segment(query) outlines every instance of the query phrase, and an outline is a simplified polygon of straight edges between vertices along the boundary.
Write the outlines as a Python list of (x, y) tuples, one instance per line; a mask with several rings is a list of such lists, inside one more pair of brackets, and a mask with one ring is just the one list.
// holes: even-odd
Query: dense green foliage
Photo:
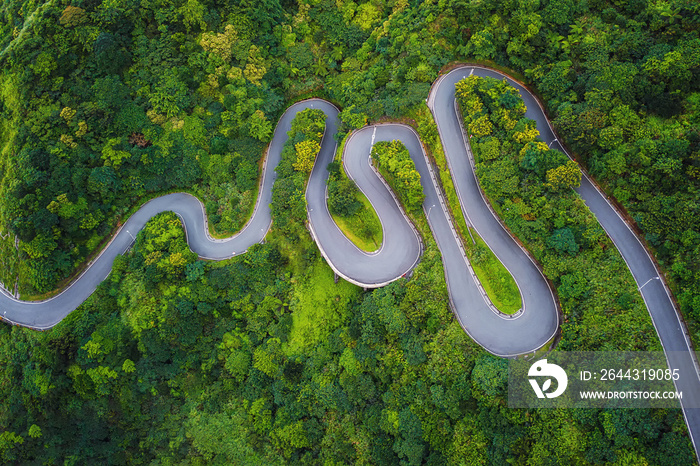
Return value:
[(396, 140), (390, 142), (384, 141), (377, 142), (372, 148), (371, 154), (373, 162), (397, 195), (401, 204), (410, 211), (420, 211), (425, 197), (421, 183), (420, 173), (418, 173), (407, 149), (400, 141)]
[[(633, 66), (616, 63), (606, 64), (607, 72), (590, 79), (600, 85), (586, 93), (586, 102), (563, 102), (554, 107), (557, 99), (552, 98), (552, 106), (558, 110), (554, 125), (589, 169), (590, 173), (622, 204), (639, 227), (671, 280), (672, 288), (683, 312), (691, 325), (690, 329), (696, 344), (700, 344), (700, 223), (700, 117), (700, 42), (695, 38), (678, 39), (675, 47), (660, 43), (649, 48), (647, 55)], [(666, 22), (676, 23), (682, 10), (672, 9)], [(586, 63), (577, 66), (589, 68), (594, 75), (601, 64)], [(577, 81), (568, 85), (576, 89), (583, 84)], [(551, 89), (542, 89), (546, 97), (551, 97)], [(559, 74), (560, 63), (549, 74)], [(680, 36), (677, 23), (674, 27)]]
[(344, 217), (355, 216), (362, 206), (358, 198), (358, 187), (347, 176), (343, 177), (341, 173), (342, 167), (338, 162), (333, 162), (327, 166), (329, 173), (328, 184), (328, 206), (331, 213), (337, 215)]
[(508, 314), (513, 314), (522, 308), (522, 297), (513, 277), (473, 228), (468, 228), (442, 146), (436, 124), (432, 115), (425, 104), (419, 104), (409, 111), (410, 122), (419, 135), (425, 151), (437, 172), (439, 182), (453, 226), (462, 243), (465, 253), (490, 300), (494, 306), (502, 312)]
[[(698, 103), (700, 63), (698, 28), (700, 5), (689, 0), (609, 2), (538, 1), (534, 2), (373, 0), (368, 2), (322, 0), (306, 3), (274, 0), (231, 2), (193, 0), (70, 4), (67, 0), (42, 3), (10, 0), (0, 14), (0, 57), (4, 70), (0, 77), (2, 164), (0, 224), (14, 235), (0, 245), (5, 266), (0, 272), (3, 284), (20, 279), (20, 291), (46, 291), (69, 274), (114, 226), (116, 218), (144, 195), (169, 189), (192, 189), (203, 197), (216, 229), (229, 232), (241, 227), (253, 206), (261, 152), (285, 100), (307, 93), (322, 93), (341, 105), (343, 132), (384, 116), (396, 117), (424, 99), (440, 68), (454, 60), (484, 60), (519, 71), (543, 97), (562, 136), (639, 223), (670, 277), (683, 311), (692, 322), (700, 321), (697, 206), (698, 172)], [(14, 236), (20, 240), (19, 252), (14, 247)]]
[(334, 285), (332, 273), (311, 242), (300, 236), (299, 253), (288, 257), (276, 229), (266, 244), (253, 246), (245, 255), (220, 263), (197, 261), (185, 246), (183, 231), (175, 214), (160, 214), (142, 231), (132, 252), (116, 262), (111, 276), (84, 305), (49, 332), (37, 332), (17, 327), (0, 326), (0, 426), (0, 459), (5, 463), (50, 463), (209, 464), (470, 464), (572, 464), (626, 461), (631, 464), (686, 465), (693, 459), (680, 410), (531, 410), (507, 409), (507, 363), (486, 354), (465, 333), (450, 313), (440, 257), (432, 240), (412, 278), (369, 292), (342, 281)]
[(27, 291), (48, 291), (71, 272), (113, 228), (115, 216), (125, 212), (141, 196), (170, 189), (193, 189), (206, 197), (207, 210), (214, 225), (226, 230), (240, 229), (253, 206), (257, 192), (258, 162), (273, 125), (265, 115), (276, 116), (283, 100), (261, 80), (264, 69), (261, 52), (251, 41), (250, 19), (239, 13), (237, 24), (219, 32), (191, 35), (206, 25), (204, 8), (197, 3), (158, 2), (136, 8), (126, 4), (70, 6), (65, 2), (48, 2), (32, 11), (33, 2), (26, 2), (24, 12), (17, 6), (6, 8), (4, 24), (19, 26), (5, 37), (12, 40), (3, 51), (2, 97), (4, 160), (4, 178), (0, 190), (3, 201), (0, 216), (4, 225), (19, 238), (22, 257), (21, 286)]
[[(516, 70), (541, 94), (564, 140), (636, 219), (669, 274), (684, 314), (694, 323), (700, 322), (700, 287), (697, 195), (700, 70), (697, 2), (685, 0), (472, 2), (464, 0), (315, 0), (307, 3), (284, 0), (52, 1), (7, 0), (0, 12), (0, 280), (27, 293), (47, 291), (70, 274), (142, 197), (172, 189), (191, 189), (202, 197), (216, 229), (229, 232), (241, 227), (255, 202), (260, 158), (284, 103), (309, 94), (326, 96), (341, 106), (342, 132), (386, 116), (396, 119), (423, 102), (440, 69), (454, 60), (483, 60)], [(692, 452), (679, 411), (518, 411), (505, 408), (505, 363), (481, 352), (450, 317), (440, 259), (430, 243), (413, 278), (370, 293), (333, 280), (303, 227), (303, 185), (288, 183), (289, 209), (278, 208), (267, 243), (221, 265), (196, 261), (186, 247), (176, 217), (164, 214), (151, 222), (128, 257), (117, 260), (112, 275), (87, 302), (54, 329), (43, 333), (0, 327), (0, 457), (4, 463), (306, 463), (441, 464), (693, 464)], [(479, 161), (483, 183), (507, 182), (503, 195), (491, 195), (510, 227), (528, 241), (555, 281), (567, 316), (560, 347), (586, 349), (652, 348), (656, 340), (627, 272), (581, 204), (564, 189), (572, 173), (561, 165), (561, 156), (528, 144), (528, 166), (521, 165), (519, 152), (502, 148), (512, 139), (493, 122), (494, 137), (476, 151), (487, 158), (499, 141), (498, 157)], [(292, 146), (285, 170), (294, 180), (296, 155)], [(420, 136), (438, 134), (428, 123)]]
[(307, 109), (298, 113), (292, 122), (287, 141), (283, 148), (280, 162), (275, 169), (277, 175), (272, 192), (271, 212), (276, 226), (282, 233), (288, 234), (291, 238), (304, 234), (304, 223), (306, 219), (306, 206), (305, 195), (306, 183), (320, 149), (320, 145), (325, 129), (325, 114), (320, 110)]
[(476, 160), (476, 172), (481, 186), (508, 227), (526, 246), (543, 266), (545, 275), (553, 282), (560, 300), (564, 317), (560, 350), (611, 350), (616, 347), (631, 350), (660, 350), (660, 344), (649, 315), (628, 269), (617, 250), (578, 195), (570, 187), (580, 185), (581, 174), (576, 165), (560, 152), (549, 148), (536, 138), (538, 134), (533, 121), (523, 117), (525, 109), (518, 92), (503, 81), (473, 76), (456, 83), (457, 96)]

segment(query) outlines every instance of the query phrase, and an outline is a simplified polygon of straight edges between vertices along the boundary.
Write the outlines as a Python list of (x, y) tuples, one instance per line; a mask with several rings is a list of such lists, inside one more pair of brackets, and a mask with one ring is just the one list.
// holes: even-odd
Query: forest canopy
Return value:
[[(262, 158), (279, 116), (292, 102), (317, 95), (340, 106), (341, 134), (381, 119), (407, 119), (424, 109), (431, 82), (457, 62), (476, 62), (509, 70), (539, 94), (564, 144), (635, 222), (667, 275), (696, 345), (700, 340), (700, 36), (700, 5), (690, 0), (562, 1), (371, 0), (257, 1), (176, 0), (52, 1), (7, 0), (0, 12), (0, 282), (28, 297), (40, 298), (65, 283), (142, 200), (170, 191), (189, 191), (203, 199), (214, 234), (230, 234), (243, 227), (255, 204)], [(188, 250), (178, 218), (167, 213), (153, 219), (92, 298), (52, 330), (41, 333), (14, 327), (0, 327), (0, 458), (7, 463), (225, 463), (396, 464), (693, 464), (694, 457), (679, 410), (511, 410), (505, 407), (507, 364), (476, 346), (450, 314), (440, 255), (428, 234), (426, 251), (412, 278), (369, 292), (334, 278), (304, 228), (303, 198), (283, 195), (276, 200), (295, 204), (278, 210), (267, 243), (223, 264), (200, 261)], [(550, 272), (570, 321), (564, 324), (560, 349), (649, 348), (657, 341), (634, 287), (599, 228), (584, 215), (546, 217), (545, 205), (582, 212), (579, 200), (564, 195), (577, 178), (569, 162), (542, 147), (514, 97), (494, 83), (479, 91), (484, 112), (467, 121), (479, 159), (479, 176), (510, 227), (524, 237)], [(290, 146), (286, 190), (297, 192), (313, 143), (312, 134)], [(600, 255), (599, 268), (579, 265), (587, 253)], [(610, 276), (594, 289), (588, 281)], [(321, 124), (312, 115), (305, 127)]]

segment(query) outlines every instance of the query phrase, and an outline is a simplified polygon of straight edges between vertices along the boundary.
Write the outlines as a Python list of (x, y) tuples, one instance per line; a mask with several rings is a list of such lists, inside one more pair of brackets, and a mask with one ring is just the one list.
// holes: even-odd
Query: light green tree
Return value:
[(565, 189), (575, 187), (579, 187), (582, 175), (576, 162), (570, 160), (565, 164), (553, 169), (548, 170), (546, 174), (548, 186), (555, 190)]
[(293, 165), (294, 169), (308, 174), (312, 171), (316, 157), (320, 151), (321, 148), (319, 143), (313, 140), (305, 140), (295, 145), (295, 148), (297, 156), (296, 160)]
[(249, 132), (251, 136), (261, 141), (268, 141), (272, 132), (272, 125), (267, 119), (264, 113), (260, 110), (256, 110), (248, 119)]

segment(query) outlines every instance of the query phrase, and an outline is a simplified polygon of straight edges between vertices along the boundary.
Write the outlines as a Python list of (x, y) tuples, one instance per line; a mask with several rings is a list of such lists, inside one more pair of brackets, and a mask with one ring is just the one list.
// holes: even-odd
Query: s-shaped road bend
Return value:
[[(261, 179), (258, 202), (250, 221), (239, 233), (225, 240), (213, 239), (208, 233), (204, 208), (196, 198), (184, 193), (166, 195), (147, 202), (119, 229), (110, 242), (77, 279), (58, 295), (41, 302), (20, 301), (0, 287), (0, 317), (12, 323), (38, 329), (51, 328), (85, 301), (110, 272), (114, 258), (130, 249), (136, 235), (153, 216), (164, 211), (173, 211), (182, 219), (190, 248), (202, 258), (214, 260), (225, 259), (245, 252), (250, 246), (263, 240), (271, 225), (270, 202), (276, 167), (293, 118), (298, 112), (307, 108), (318, 108), (327, 115), (326, 128), (320, 153), (311, 175), (306, 193), (310, 229), (326, 260), (337, 273), (353, 283), (367, 287), (379, 287), (406, 275), (419, 261), (422, 246), (418, 236), (390, 191), (372, 168), (369, 159), (370, 147), (377, 141), (399, 139), (406, 145), (419, 172), (426, 197), (423, 205), (429, 224), (442, 255), (451, 301), (463, 327), (475, 341), (496, 355), (507, 357), (534, 351), (551, 340), (559, 327), (559, 317), (552, 292), (538, 268), (505, 230), (489, 209), (479, 190), (472, 167), (471, 154), (461, 129), (454, 103), (454, 83), (470, 74), (503, 78), (520, 91), (528, 110), (526, 116), (536, 121), (542, 140), (563, 150), (536, 99), (520, 84), (497, 72), (477, 67), (464, 66), (442, 76), (432, 87), (428, 104), (434, 115), (467, 221), (478, 231), (516, 280), (523, 299), (523, 311), (514, 318), (507, 318), (493, 311), (473, 275), (461, 248), (418, 136), (408, 126), (392, 124), (362, 128), (350, 137), (344, 152), (344, 167), (371, 202), (382, 222), (384, 241), (379, 251), (364, 254), (343, 236), (328, 213), (326, 199), (327, 164), (333, 159), (336, 147), (333, 137), (337, 129), (338, 109), (327, 102), (314, 98), (291, 106), (280, 119), (269, 147)], [(675, 383), (684, 394), (682, 405), (699, 406), (700, 381), (687, 336), (665, 285), (654, 263), (634, 233), (598, 189), (584, 176), (579, 192), (620, 251), (639, 286), (665, 350), (670, 368), (679, 368), (686, 376)], [(694, 446), (700, 432), (700, 409), (683, 409)]]
[[(698, 453), (697, 443), (700, 439), (700, 378), (696, 359), (686, 329), (679, 316), (662, 275), (646, 249), (631, 228), (602, 192), (584, 172), (580, 186), (576, 190), (612, 240), (627, 264), (637, 284), (651, 317), (665, 352), (670, 370), (678, 368), (682, 378), (674, 382), (677, 390), (683, 392), (681, 404), (693, 445)], [(466, 211), (475, 224), (479, 222), (471, 204), (476, 200), (477, 210), (479, 193), (471, 170), (466, 166), (470, 157), (464, 151), (471, 151), (459, 138), (448, 137), (452, 134), (459, 134), (461, 128), (455, 109), (455, 83), (471, 74), (503, 79), (519, 91), (527, 108), (526, 117), (536, 121), (540, 136), (544, 142), (570, 156), (560, 143), (538, 100), (522, 85), (500, 72), (475, 66), (462, 66), (440, 77), (433, 86), (428, 103), (434, 114), (455, 183), (466, 205)], [(489, 239), (491, 229), (485, 238)], [(497, 248), (489, 242), (490, 247)]]

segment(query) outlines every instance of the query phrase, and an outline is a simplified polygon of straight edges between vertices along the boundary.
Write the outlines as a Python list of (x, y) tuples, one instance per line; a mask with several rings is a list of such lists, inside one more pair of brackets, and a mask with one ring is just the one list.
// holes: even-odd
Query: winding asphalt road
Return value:
[(368, 160), (373, 142), (406, 137), (409, 133), (407, 127), (399, 125), (385, 125), (364, 128), (352, 134), (346, 144), (343, 161), (347, 172), (371, 202), (380, 219), (383, 230), (383, 243), (378, 251), (367, 253), (357, 248), (339, 229), (328, 211), (326, 181), (328, 177), (327, 165), (334, 160), (336, 145), (332, 137), (337, 125), (337, 109), (324, 101), (313, 101), (309, 104), (326, 112), (326, 133), (306, 190), (307, 208), (310, 230), (322, 253), (333, 270), (349, 282), (368, 288), (381, 287), (408, 273), (418, 263), (422, 250), (420, 237), (405, 216), (399, 204), (390, 190), (377, 175)]
[(239, 233), (227, 239), (214, 239), (209, 235), (204, 207), (198, 199), (186, 193), (178, 193), (161, 196), (146, 203), (122, 225), (110, 242), (88, 266), (80, 276), (58, 295), (43, 301), (19, 301), (4, 288), (0, 288), (0, 317), (11, 323), (37, 329), (46, 329), (54, 326), (86, 300), (109, 274), (115, 257), (126, 252), (135, 240), (135, 236), (153, 216), (166, 211), (173, 211), (182, 219), (190, 248), (202, 258), (213, 260), (226, 259), (245, 252), (251, 246), (263, 240), (272, 223), (269, 205), (272, 197), (272, 188), (276, 175), (274, 171), (281, 157), (281, 152), (293, 119), (297, 112), (313, 105), (313, 100), (293, 105), (280, 119), (269, 147), (262, 174), (257, 203), (251, 219)]
[[(700, 438), (700, 376), (695, 356), (686, 329), (679, 316), (662, 275), (650, 255), (624, 219), (584, 171), (580, 187), (576, 190), (612, 240), (627, 264), (637, 284), (661, 341), (670, 369), (679, 369), (680, 379), (675, 381), (676, 389), (683, 392), (681, 404), (693, 445), (698, 453), (697, 443)], [(428, 103), (434, 114), (456, 186), (459, 190), (468, 215), (474, 222), (479, 231), (481, 222), (476, 213), (480, 208), (478, 186), (474, 185), (473, 172), (465, 161), (472, 157), (469, 149), (460, 138), (448, 137), (459, 132), (459, 124), (454, 107), (454, 84), (470, 74), (504, 79), (519, 91), (527, 108), (526, 117), (536, 121), (541, 139), (551, 147), (559, 150), (571, 157), (557, 139), (553, 129), (537, 99), (519, 83), (497, 71), (471, 66), (463, 66), (443, 75), (433, 86)], [(493, 250), (501, 255), (500, 241), (492, 242), (490, 234), (496, 229), (487, 227), (485, 239)], [(518, 285), (520, 275), (512, 269)], [(506, 265), (506, 257), (500, 256)]]
[[(470, 74), (503, 78), (520, 91), (527, 107), (526, 116), (536, 121), (543, 141), (563, 151), (538, 101), (522, 85), (495, 71), (466, 65), (443, 76), (432, 86), (428, 104), (434, 115), (467, 222), (475, 228), (515, 278), (523, 298), (523, 311), (513, 318), (494, 312), (473, 274), (464, 255), (419, 139), (410, 127), (395, 124), (367, 127), (354, 133), (345, 145), (344, 162), (347, 172), (367, 196), (380, 218), (385, 233), (381, 249), (371, 254), (359, 251), (338, 229), (327, 211), (325, 182), (328, 175), (326, 167), (335, 154), (336, 145), (332, 137), (337, 128), (338, 109), (325, 101), (314, 99), (294, 104), (281, 118), (269, 147), (262, 178), (257, 206), (249, 223), (236, 235), (224, 240), (214, 239), (208, 234), (204, 208), (196, 198), (184, 193), (166, 195), (147, 202), (121, 227), (101, 253), (70, 286), (53, 298), (39, 302), (20, 301), (0, 288), (0, 317), (12, 323), (38, 329), (50, 328), (81, 304), (109, 274), (114, 258), (130, 249), (136, 235), (151, 217), (163, 211), (173, 211), (182, 219), (190, 248), (202, 258), (217, 260), (243, 253), (252, 245), (263, 240), (271, 224), (269, 204), (277, 164), (293, 117), (304, 108), (318, 108), (327, 115), (327, 124), (320, 154), (312, 173), (306, 193), (310, 229), (324, 256), (335, 271), (349, 281), (365, 287), (382, 286), (407, 274), (419, 260), (422, 246), (418, 236), (390, 191), (372, 168), (368, 157), (375, 141), (399, 139), (407, 146), (419, 172), (426, 197), (423, 207), (442, 255), (452, 304), (464, 329), (487, 350), (499, 356), (510, 356), (532, 352), (550, 341), (558, 329), (559, 319), (553, 295), (546, 281), (531, 259), (508, 234), (483, 199), (474, 175), (471, 153), (460, 126), (454, 103), (454, 83)], [(700, 433), (700, 409), (690, 409), (700, 406), (700, 380), (689, 340), (661, 275), (641, 242), (597, 187), (584, 174), (579, 193), (618, 248), (637, 282), (665, 350), (670, 369), (680, 368), (681, 378), (675, 384), (683, 393), (683, 411), (694, 445)]]

